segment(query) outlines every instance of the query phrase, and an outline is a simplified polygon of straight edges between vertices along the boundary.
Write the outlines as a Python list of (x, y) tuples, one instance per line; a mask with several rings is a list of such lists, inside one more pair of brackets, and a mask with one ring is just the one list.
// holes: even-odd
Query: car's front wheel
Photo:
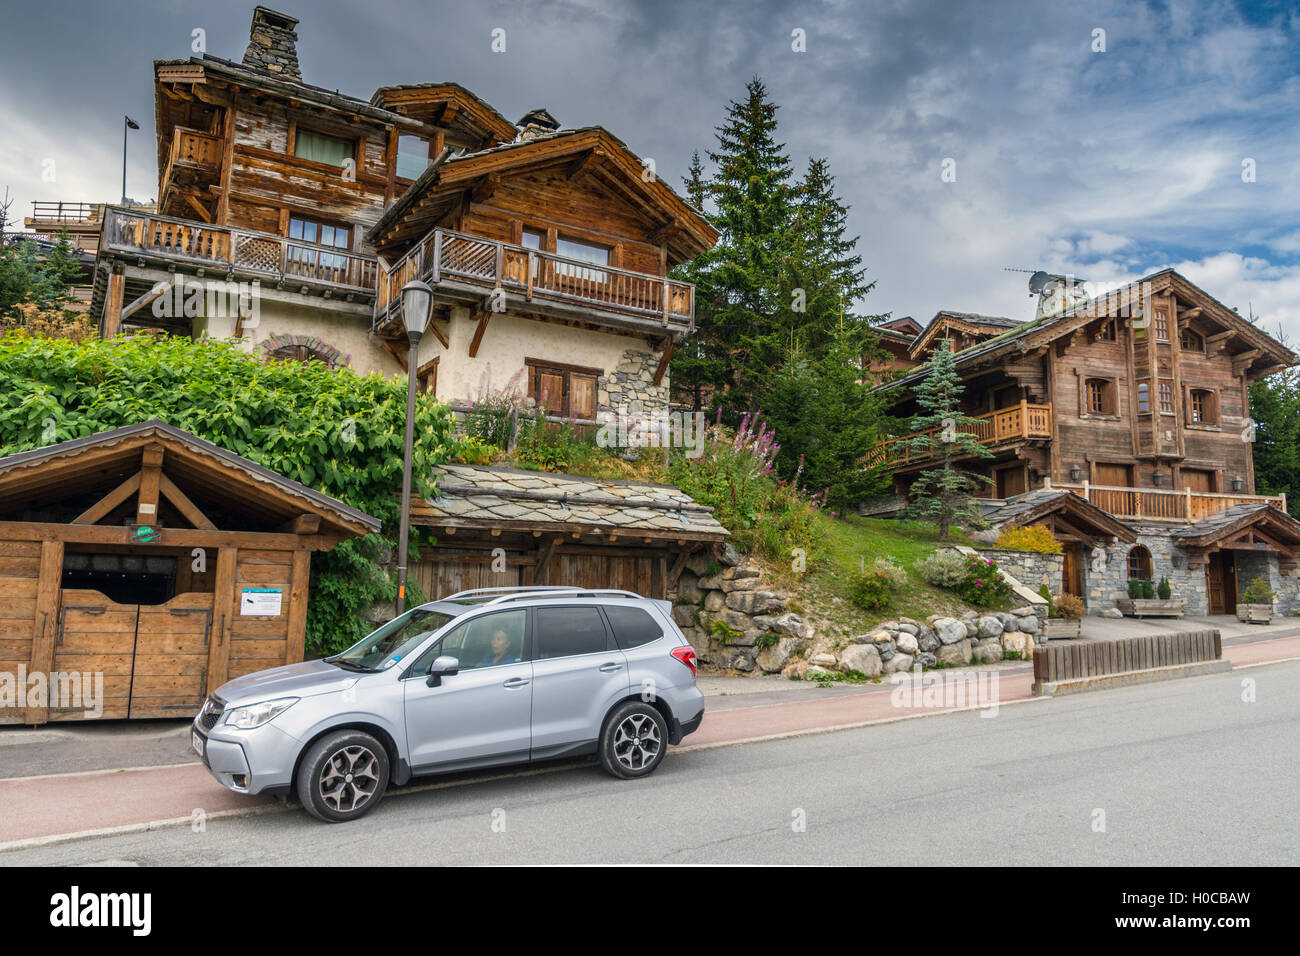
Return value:
[(384, 746), (371, 735), (358, 730), (345, 730), (328, 734), (312, 744), (301, 761), (296, 780), (297, 795), (305, 810), (313, 816), (327, 822), (345, 822), (361, 817), (376, 805), (385, 793), (389, 777), (389, 759)]
[(663, 759), (667, 745), (667, 726), (663, 717), (655, 707), (638, 701), (630, 701), (615, 709), (606, 720), (601, 736), (599, 752), (601, 763), (605, 770), (614, 776), (626, 779), (641, 777), (650, 774)]

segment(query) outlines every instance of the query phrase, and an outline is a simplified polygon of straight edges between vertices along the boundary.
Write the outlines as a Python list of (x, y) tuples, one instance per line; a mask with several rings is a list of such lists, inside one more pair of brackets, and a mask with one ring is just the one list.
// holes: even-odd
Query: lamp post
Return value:
[(126, 204), (126, 180), (127, 158), (127, 134), (129, 130), (140, 130), (139, 124), (128, 116), (124, 115), (123, 146), (122, 198), (121, 203), (124, 207)]
[(402, 319), (409, 343), (408, 364), (408, 389), (401, 508), (399, 521), (398, 570), (398, 592), (396, 602), (396, 612), (399, 616), (404, 612), (407, 571), (413, 447), (418, 360), (418, 346), (427, 324), (432, 295), (431, 287), (422, 281), (414, 279), (401, 289)]

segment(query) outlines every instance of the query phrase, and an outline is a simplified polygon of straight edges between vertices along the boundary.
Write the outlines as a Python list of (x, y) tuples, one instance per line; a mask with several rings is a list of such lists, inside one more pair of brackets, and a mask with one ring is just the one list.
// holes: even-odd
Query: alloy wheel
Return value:
[(380, 782), (378, 758), (371, 750), (363, 746), (348, 746), (340, 749), (329, 757), (320, 774), (318, 787), (322, 800), (333, 810), (344, 813), (352, 812), (369, 802), (376, 792)]
[(626, 717), (616, 729), (613, 744), (614, 756), (623, 767), (630, 771), (639, 771), (644, 769), (656, 759), (662, 747), (662, 742), (657, 724), (649, 715), (637, 713)]

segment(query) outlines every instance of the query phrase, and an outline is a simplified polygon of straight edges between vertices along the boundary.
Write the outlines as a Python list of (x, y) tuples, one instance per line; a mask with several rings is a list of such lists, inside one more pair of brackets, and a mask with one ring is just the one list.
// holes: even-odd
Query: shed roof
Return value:
[(412, 522), (425, 526), (499, 528), (503, 530), (587, 530), (663, 539), (720, 540), (729, 534), (713, 515), (713, 509), (695, 502), (690, 496), (675, 486), (536, 472), (488, 466), (445, 465), (438, 485), (439, 498), (412, 503)]
[(1093, 536), (1112, 537), (1130, 544), (1137, 540), (1135, 532), (1109, 514), (1073, 492), (1063, 489), (1039, 489), (1008, 499), (1005, 504), (984, 515), (985, 520), (994, 527), (1015, 527), (1027, 525), (1053, 514), (1067, 515), (1071, 524)]
[(1171, 536), (1179, 545), (1189, 547), (1207, 547), (1234, 535), (1249, 527), (1261, 527), (1292, 546), (1300, 545), (1300, 522), (1282, 510), (1266, 502), (1249, 502), (1233, 506), (1223, 511), (1187, 525), (1173, 532)]

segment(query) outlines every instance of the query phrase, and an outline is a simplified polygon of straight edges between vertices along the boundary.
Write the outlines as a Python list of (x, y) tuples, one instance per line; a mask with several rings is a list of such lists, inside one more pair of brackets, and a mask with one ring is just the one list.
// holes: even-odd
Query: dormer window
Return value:
[(1110, 320), (1102, 323), (1097, 331), (1094, 341), (1100, 341), (1113, 342), (1117, 340), (1116, 327), (1114, 320)]
[(1169, 311), (1164, 308), (1155, 308), (1153, 311), (1153, 320), (1154, 336), (1157, 341), (1169, 342), (1170, 336)]
[(1185, 329), (1181, 331), (1180, 342), (1180, 346), (1183, 351), (1200, 352), (1204, 352), (1205, 348), (1203, 338), (1196, 332), (1190, 329)]
[(433, 159), (429, 156), (431, 147), (428, 139), (417, 135), (404, 134), (399, 137), (395, 173), (397, 177), (410, 180), (418, 178), (425, 170)]
[(342, 167), (355, 159), (355, 143), (350, 140), (332, 136), (297, 127), (294, 138), (294, 153), (296, 157), (332, 166)]

